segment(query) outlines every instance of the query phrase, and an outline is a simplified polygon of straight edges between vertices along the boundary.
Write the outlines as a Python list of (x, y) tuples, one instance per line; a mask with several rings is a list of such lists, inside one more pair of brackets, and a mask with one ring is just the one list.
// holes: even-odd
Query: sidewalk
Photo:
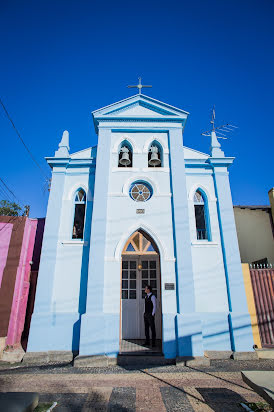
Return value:
[(251, 402), (266, 402), (242, 381), (241, 370), (274, 370), (274, 360), (246, 361), (239, 361), (227, 360), (225, 361), (213, 361), (211, 366), (197, 368), (169, 366), (141, 369), (136, 369), (118, 367), (106, 368), (78, 369), (69, 365), (65, 366), (24, 367), (6, 368), (0, 367), (0, 392), (38, 392), (40, 402), (58, 402), (54, 412), (63, 411), (76, 412), (81, 411), (158, 412), (195, 411), (199, 412), (220, 411), (228, 412), (243, 411), (239, 404), (246, 401)]

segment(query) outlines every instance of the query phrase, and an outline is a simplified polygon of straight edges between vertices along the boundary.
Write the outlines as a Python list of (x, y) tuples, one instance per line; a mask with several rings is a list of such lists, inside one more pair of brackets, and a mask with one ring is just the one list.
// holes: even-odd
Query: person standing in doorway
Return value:
[(146, 295), (145, 300), (144, 325), (145, 323), (145, 334), (146, 338), (145, 345), (150, 345), (150, 338), (149, 329), (151, 329), (152, 339), (152, 346), (154, 347), (156, 343), (156, 336), (155, 323), (156, 303), (156, 299), (155, 295), (153, 295), (151, 286), (150, 285), (146, 285), (145, 290)]

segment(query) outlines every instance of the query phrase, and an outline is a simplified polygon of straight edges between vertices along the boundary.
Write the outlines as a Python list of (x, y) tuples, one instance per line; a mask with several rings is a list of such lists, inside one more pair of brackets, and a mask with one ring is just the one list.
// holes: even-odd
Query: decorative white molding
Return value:
[[(104, 259), (104, 261), (115, 262), (117, 262), (117, 259), (115, 257), (111, 257), (105, 256)], [(119, 262), (119, 259), (118, 260)]]
[(172, 193), (159, 193), (161, 194), (156, 194), (152, 196), (156, 198), (161, 197), (172, 197)]
[[(210, 199), (208, 199), (208, 203), (211, 204), (216, 204), (217, 200), (217, 199), (218, 198), (214, 197)], [(194, 203), (193, 198), (191, 199), (192, 198), (188, 198), (188, 202), (192, 204)]]
[(202, 169), (201, 168), (197, 169), (190, 168), (186, 167), (185, 171), (186, 175), (200, 176), (211, 175), (209, 176), (213, 175), (213, 174), (212, 170)]
[(168, 167), (148, 167), (146, 168), (145, 168), (140, 169), (144, 172), (163, 172), (167, 173), (170, 172), (170, 168)]
[(110, 197), (128, 197), (128, 194), (125, 194), (121, 192), (109, 192), (108, 195)]
[(113, 167), (112, 170), (112, 172), (123, 172), (121, 173), (130, 172), (140, 172), (141, 170), (140, 168), (128, 167)]
[(131, 145), (133, 150), (133, 154), (141, 153), (141, 151), (136, 144), (136, 142), (130, 137), (126, 134), (122, 134), (124, 135), (122, 136), (117, 140), (113, 146), (112, 151), (113, 154), (118, 154), (118, 150), (119, 146), (124, 140), (128, 141)]
[(153, 141), (157, 141), (162, 147), (164, 155), (165, 154), (169, 154), (169, 150), (167, 146), (164, 141), (161, 138), (153, 136), (146, 140), (146, 141), (143, 147), (143, 153), (148, 153), (149, 146), (150, 146)]
[(197, 247), (215, 247), (219, 246), (219, 243), (215, 242), (207, 241), (200, 241), (196, 240), (198, 241), (192, 241), (191, 244), (192, 246)]
[(83, 184), (83, 183), (80, 179), (77, 183), (72, 186), (66, 194), (63, 199), (64, 200), (74, 201), (74, 197), (76, 193), (76, 191), (80, 188), (84, 189), (86, 193), (87, 199), (87, 201), (92, 201), (93, 199), (93, 197), (89, 188), (87, 188), (86, 184)]
[[(128, 193), (118, 192), (109, 192), (108, 195), (110, 197), (128, 197), (129, 195)], [(161, 193), (157, 194), (153, 194), (152, 198), (168, 197), (172, 197), (172, 193)], [(143, 203), (147, 203), (145, 202), (137, 202), (141, 204)]]
[(64, 240), (60, 242), (64, 245), (78, 245), (87, 246), (89, 242), (81, 240), (76, 240), (72, 239), (70, 240)]
[(121, 257), (122, 252), (127, 240), (128, 240), (131, 235), (136, 231), (140, 229), (142, 229), (150, 235), (155, 242), (159, 249), (160, 254), (163, 258), (165, 260), (174, 259), (169, 256), (168, 255), (167, 250), (163, 243), (160, 240), (157, 234), (152, 230), (148, 227), (144, 221), (138, 219), (137, 223), (136, 221), (131, 227), (130, 226), (127, 232), (123, 234), (115, 249), (114, 255), (116, 260), (119, 261)]
[[(108, 192), (108, 196), (111, 197), (129, 197), (129, 193), (119, 192)], [(153, 194), (152, 198), (168, 197), (172, 197), (172, 193), (168, 192), (169, 193), (163, 193)], [(147, 202), (136, 202), (141, 204), (145, 203), (144, 204)]]
[(195, 183), (190, 190), (188, 196), (188, 200), (189, 200), (193, 201), (196, 190), (200, 189), (204, 192), (206, 196), (208, 201), (212, 201), (216, 198), (215, 197), (213, 198), (210, 193), (208, 189), (204, 186), (198, 183)]

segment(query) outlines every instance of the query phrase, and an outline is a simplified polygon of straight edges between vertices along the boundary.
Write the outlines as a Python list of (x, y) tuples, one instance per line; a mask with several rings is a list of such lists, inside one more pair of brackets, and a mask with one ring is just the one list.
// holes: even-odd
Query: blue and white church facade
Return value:
[(253, 342), (250, 317), (248, 312), (232, 204), (228, 168), (233, 162), (233, 158), (225, 156), (213, 130), (211, 136), (211, 155), (205, 154), (183, 146), (183, 135), (188, 113), (142, 94), (138, 94), (93, 112), (94, 125), (98, 138), (98, 145), (70, 155), (68, 131), (64, 133), (54, 157), (48, 157), (47, 161), (52, 169), (52, 180), (47, 212), (35, 304), (29, 336), (28, 352), (55, 351), (79, 351), (80, 356), (104, 355), (115, 357), (119, 354), (121, 341), (125, 339), (144, 339), (143, 311), (144, 307), (144, 286), (150, 283), (157, 298), (156, 331), (165, 357), (203, 356), (205, 351), (252, 351)]

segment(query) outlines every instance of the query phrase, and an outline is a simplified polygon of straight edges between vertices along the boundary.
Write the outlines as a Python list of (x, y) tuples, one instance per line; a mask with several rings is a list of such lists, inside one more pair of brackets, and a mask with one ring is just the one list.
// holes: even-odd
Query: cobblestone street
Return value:
[(58, 402), (53, 411), (151, 411), (163, 412), (180, 411), (196, 411), (200, 412), (215, 411), (244, 411), (239, 405), (243, 401), (255, 402), (263, 400), (241, 380), (240, 370), (274, 370), (274, 361), (229, 361), (213, 361), (210, 367), (196, 368), (170, 366), (149, 368), (145, 369), (116, 367), (108, 368), (77, 369), (70, 365), (64, 366), (54, 366), (28, 367), (18, 366), (7, 368), (1, 364), (0, 371), (0, 392), (37, 392), (40, 396), (40, 402)]

